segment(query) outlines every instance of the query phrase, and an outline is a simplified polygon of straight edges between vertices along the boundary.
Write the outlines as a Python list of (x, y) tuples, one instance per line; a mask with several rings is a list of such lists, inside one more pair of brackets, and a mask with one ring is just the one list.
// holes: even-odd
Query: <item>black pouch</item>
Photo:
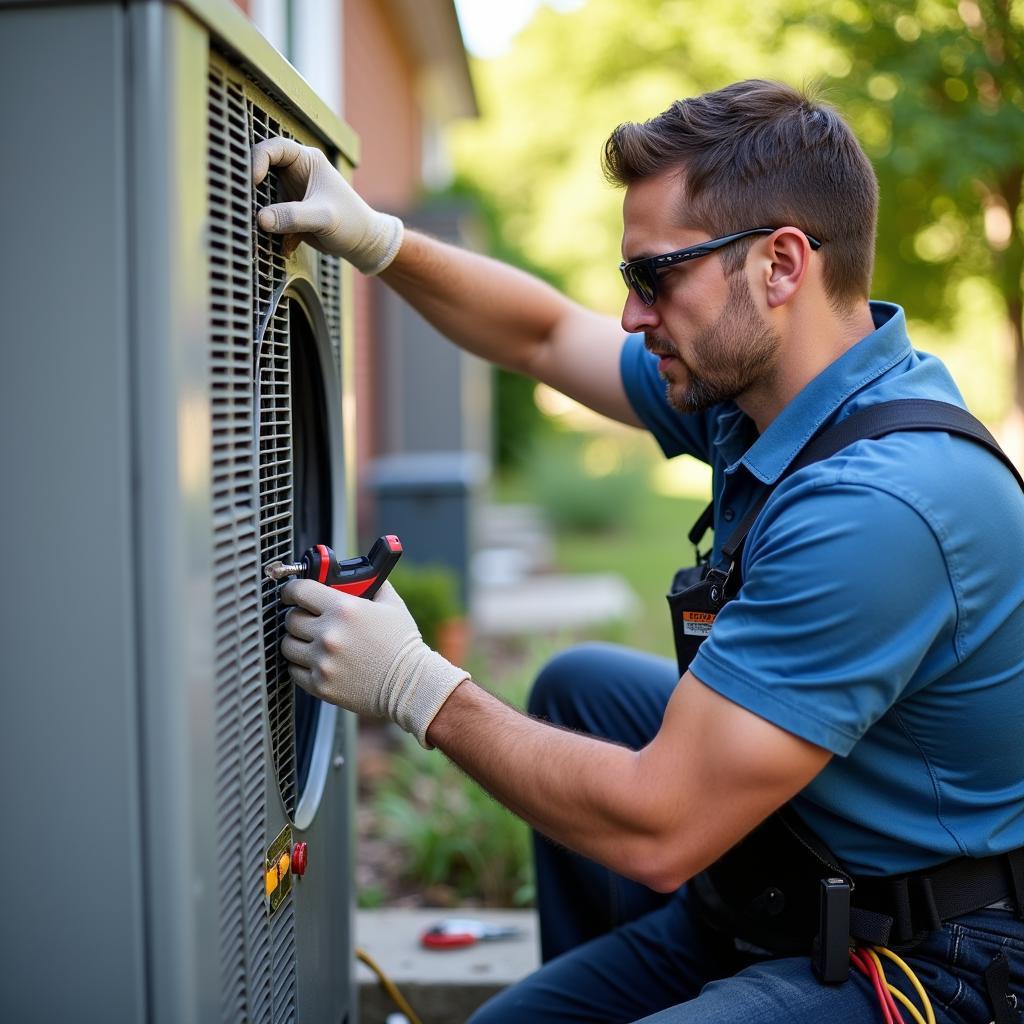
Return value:
[(790, 805), (784, 805), (711, 866), (691, 879), (703, 918), (713, 927), (758, 948), (783, 956), (810, 954), (820, 928), (821, 879), (828, 877), (853, 882), (832, 853), (800, 819)]
[(671, 590), (667, 597), (671, 616), (677, 660), (680, 676), (686, 671), (703, 640), (709, 635), (716, 616), (726, 601), (727, 574), (705, 564), (679, 570), (674, 577)]
[(729, 575), (710, 566), (708, 553), (701, 554), (699, 545), (713, 523), (713, 504), (709, 503), (690, 529), (688, 536), (694, 546), (696, 565), (677, 570), (667, 597), (670, 611), (677, 660), (680, 676), (687, 670), (703, 640), (709, 635), (717, 613), (725, 603)]

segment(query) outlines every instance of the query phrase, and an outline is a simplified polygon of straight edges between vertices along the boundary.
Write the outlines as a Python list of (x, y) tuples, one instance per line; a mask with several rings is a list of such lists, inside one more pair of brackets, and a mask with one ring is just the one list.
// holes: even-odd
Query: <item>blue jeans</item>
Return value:
[[(551, 1024), (564, 1021), (729, 1024), (811, 1024), (875, 1024), (883, 1019), (870, 982), (853, 969), (847, 983), (830, 987), (818, 981), (807, 958), (767, 958), (740, 951), (730, 938), (709, 929), (699, 917), (687, 885), (670, 895), (656, 893), (535, 836), (543, 967), (488, 1002), (471, 1019), (471, 1024)], [(673, 662), (609, 645), (578, 646), (556, 657), (542, 671), (531, 694), (529, 712), (550, 721), (640, 748), (655, 735), (678, 676)], [(1024, 1009), (1024, 923), (1007, 910), (985, 910), (950, 921), (904, 956), (929, 993), (938, 1024), (986, 1024), (995, 1017), (982, 973), (1001, 952), (1010, 959), (1010, 1005)], [(887, 977), (913, 1000), (915, 996), (903, 973), (889, 963)]]

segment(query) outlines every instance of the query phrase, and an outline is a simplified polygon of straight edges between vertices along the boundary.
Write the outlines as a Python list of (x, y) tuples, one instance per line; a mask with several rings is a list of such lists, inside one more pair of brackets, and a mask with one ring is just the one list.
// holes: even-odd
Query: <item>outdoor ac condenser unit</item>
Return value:
[[(4, 118), (1, 233), (3, 369), (0, 373), (0, 521), (7, 558), (2, 614), (4, 856), (0, 1020), (88, 1023), (354, 1021), (351, 948), (353, 759), (351, 718), (294, 690), (278, 651), (284, 612), (262, 567), (320, 541), (353, 553), (347, 271), (305, 246), (285, 261), (278, 241), (254, 230), (254, 210), (272, 201), (276, 178), (253, 190), (249, 154), (254, 141), (280, 132), (321, 148), (345, 171), (355, 158), (355, 137), (227, 0), (18, 3), (0, 0), (0, 109)], [(307, 843), (307, 871), (295, 875), (295, 843)]]

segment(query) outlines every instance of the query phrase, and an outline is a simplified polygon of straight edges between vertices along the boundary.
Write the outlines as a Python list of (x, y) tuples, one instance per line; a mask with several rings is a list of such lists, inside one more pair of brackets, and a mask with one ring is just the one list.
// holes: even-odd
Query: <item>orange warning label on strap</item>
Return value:
[(706, 637), (710, 635), (711, 629), (716, 617), (714, 613), (698, 611), (683, 611), (682, 616), (685, 635)]

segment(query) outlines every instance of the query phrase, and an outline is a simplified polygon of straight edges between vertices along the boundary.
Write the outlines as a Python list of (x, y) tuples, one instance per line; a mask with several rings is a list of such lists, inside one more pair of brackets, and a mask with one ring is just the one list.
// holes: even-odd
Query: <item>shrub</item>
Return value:
[(437, 649), (440, 641), (439, 632), (444, 624), (463, 615), (458, 597), (457, 584), (453, 571), (443, 566), (421, 566), (400, 564), (391, 575), (391, 580), (406, 604), (428, 646)]
[(606, 531), (629, 522), (633, 515), (640, 489), (645, 486), (645, 469), (630, 445), (624, 444), (611, 437), (590, 437), (564, 434), (546, 438), (535, 446), (524, 468), (531, 489), (553, 526), (560, 530), (588, 532)]
[(451, 887), (460, 899), (475, 899), (492, 906), (522, 906), (532, 904), (533, 890), (529, 828), (489, 796), (482, 788), (437, 753), (423, 750), (412, 737), (404, 737), (401, 751), (396, 757), (392, 776), (377, 793), (373, 807), (386, 837), (400, 844), (406, 858), (404, 876), (422, 888), (441, 884)]
[[(492, 906), (528, 906), (535, 900), (530, 828), (501, 805), (437, 751), (424, 751), (411, 736), (403, 736), (401, 749), (392, 757), (389, 775), (380, 784), (372, 800), (372, 810), (383, 836), (399, 845), (404, 858), (403, 877), (421, 889), (441, 885), (450, 887), (459, 900), (473, 900)], [(497, 679), (480, 677), (514, 706), (522, 707), (539, 668), (557, 649), (550, 641), (532, 643), (523, 661)]]

